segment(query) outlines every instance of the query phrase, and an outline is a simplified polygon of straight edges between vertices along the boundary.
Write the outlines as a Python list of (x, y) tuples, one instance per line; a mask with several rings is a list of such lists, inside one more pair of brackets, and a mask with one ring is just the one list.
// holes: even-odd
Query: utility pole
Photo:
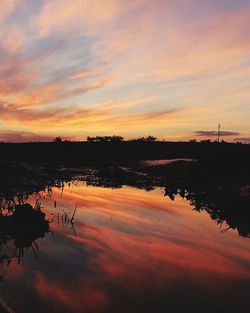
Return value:
[(221, 125), (219, 122), (218, 127), (218, 137), (217, 141), (220, 142), (220, 135), (221, 129)]

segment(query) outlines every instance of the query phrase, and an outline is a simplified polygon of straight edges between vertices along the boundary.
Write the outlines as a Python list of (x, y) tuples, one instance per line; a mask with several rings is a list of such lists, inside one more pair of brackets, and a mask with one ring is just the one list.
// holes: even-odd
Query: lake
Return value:
[(101, 186), (94, 186), (77, 177), (66, 182), (60, 182), (22, 197), (15, 196), (15, 204), (12, 199), (2, 199), (3, 215), (8, 217), (9, 207), (19, 204), (21, 210), (26, 204), (27, 214), (29, 208), (45, 213), (37, 218), (38, 226), (41, 219), (49, 222), (33, 231), (34, 235), (27, 234), (22, 237), (13, 229), (1, 240), (0, 269), (0, 298), (3, 312), (57, 312), (130, 313), (163, 312), (245, 312), (250, 310), (249, 294), (250, 282), (250, 239), (239, 231), (240, 227), (228, 227), (227, 221), (218, 222), (218, 216), (214, 216), (210, 208), (198, 210), (193, 198), (186, 195), (184, 190), (171, 195), (162, 187), (156, 187), (149, 190), (124, 185), (120, 188), (109, 188)]

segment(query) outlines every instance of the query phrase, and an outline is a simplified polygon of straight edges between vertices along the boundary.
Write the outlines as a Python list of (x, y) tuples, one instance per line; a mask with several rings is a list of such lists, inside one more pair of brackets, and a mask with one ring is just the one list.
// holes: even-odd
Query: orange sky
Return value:
[(244, 0), (133, 0), (105, 0), (53, 0), (7, 0), (0, 3), (0, 135), (0, 141), (11, 141), (50, 140), (56, 136), (72, 139), (84, 139), (88, 136), (117, 134), (130, 138), (151, 134), (162, 139), (173, 140), (214, 138), (218, 122), (222, 124), (223, 140), (250, 142), (250, 107), (249, 103), (250, 93), (249, 83), (250, 79), (250, 0)]

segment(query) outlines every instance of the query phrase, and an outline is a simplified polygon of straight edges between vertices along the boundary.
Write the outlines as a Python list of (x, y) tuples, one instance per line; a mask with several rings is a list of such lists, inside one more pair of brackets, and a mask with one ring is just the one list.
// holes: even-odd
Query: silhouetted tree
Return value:
[(146, 137), (145, 140), (146, 141), (155, 141), (158, 139), (155, 137), (150, 135)]
[(62, 143), (62, 138), (60, 137), (55, 137), (53, 140), (53, 142), (58, 143)]

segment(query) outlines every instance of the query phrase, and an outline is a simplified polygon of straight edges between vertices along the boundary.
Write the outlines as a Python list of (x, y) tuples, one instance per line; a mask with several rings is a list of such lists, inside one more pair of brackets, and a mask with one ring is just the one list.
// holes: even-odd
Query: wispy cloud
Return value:
[(44, 142), (51, 141), (52, 139), (52, 137), (51, 136), (38, 134), (32, 132), (16, 131), (9, 131), (5, 130), (7, 131), (0, 131), (0, 142)]
[(234, 141), (239, 142), (250, 144), (250, 137), (238, 137), (234, 138)]
[[(195, 133), (197, 136), (204, 137), (216, 137), (218, 136), (218, 132), (216, 131), (195, 131)], [(232, 136), (236, 136), (240, 135), (240, 133), (231, 131), (221, 131), (220, 134), (220, 136), (225, 136), (223, 137)]]
[[(192, 136), (194, 127), (201, 130), (204, 124), (212, 130), (217, 122), (221, 121), (226, 128), (240, 133), (245, 137), (249, 137), (248, 127), (250, 112), (249, 104), (250, 90), (248, 82), (250, 78), (250, 32), (248, 26), (250, 22), (249, 4), (245, 1), (234, 2), (212, 0), (203, 2), (196, 0), (185, 1), (143, 0), (130, 1), (106, 0), (82, 0), (68, 1), (64, 0), (46, 1), (11, 0), (0, 2), (0, 97), (0, 127), (4, 131), (9, 124), (17, 130), (22, 131), (25, 123), (27, 131), (38, 134), (43, 132), (45, 125), (53, 135), (56, 130), (77, 137), (81, 132), (85, 135), (96, 133), (120, 133), (131, 136), (142, 135), (144, 131), (160, 137), (170, 138)], [(211, 134), (197, 134), (197, 136), (216, 136)], [(239, 135), (225, 135), (229, 138)]]
[(17, 9), (20, 4), (24, 1), (21, 0), (10, 0), (6, 1), (1, 1), (0, 4), (0, 19), (4, 19), (5, 18), (9, 15), (16, 9)]

